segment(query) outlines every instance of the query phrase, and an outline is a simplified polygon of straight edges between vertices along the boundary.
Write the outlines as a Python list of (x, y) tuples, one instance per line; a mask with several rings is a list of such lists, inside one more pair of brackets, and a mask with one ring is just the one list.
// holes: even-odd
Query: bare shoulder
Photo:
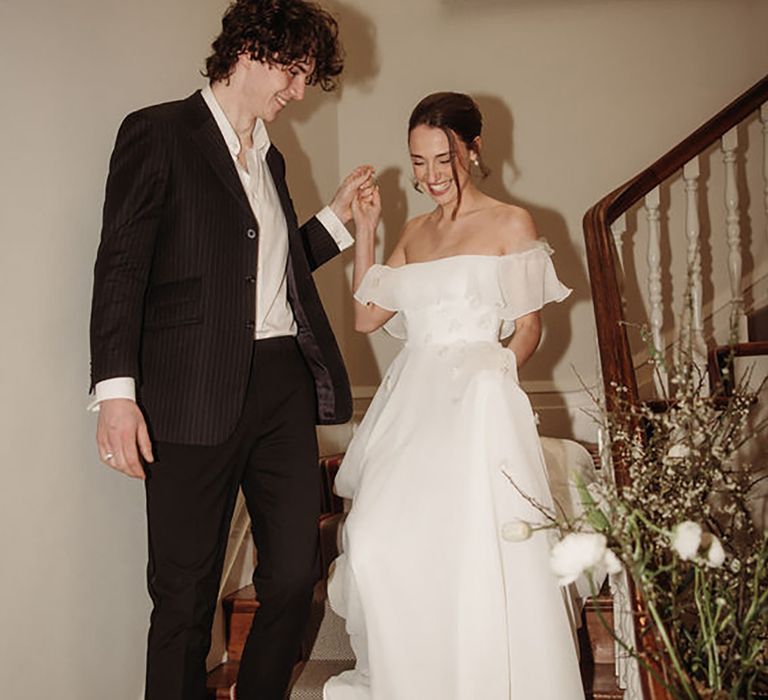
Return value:
[(399, 266), (403, 264), (407, 261), (406, 251), (418, 237), (428, 219), (429, 214), (423, 214), (407, 221), (402, 230), (398, 243), (386, 263), (391, 266)]
[(401, 234), (401, 243), (405, 243), (405, 244), (415, 236), (417, 236), (422, 229), (427, 226), (433, 213), (429, 212), (415, 217), (407, 221)]
[(398, 246), (403, 248), (404, 250), (410, 247), (421, 237), (425, 230), (429, 228), (431, 221), (431, 213), (426, 213), (415, 217), (407, 221), (403, 229)]
[(500, 204), (495, 210), (495, 227), (505, 253), (515, 252), (538, 239), (538, 234), (531, 214), (524, 208), (510, 204)]

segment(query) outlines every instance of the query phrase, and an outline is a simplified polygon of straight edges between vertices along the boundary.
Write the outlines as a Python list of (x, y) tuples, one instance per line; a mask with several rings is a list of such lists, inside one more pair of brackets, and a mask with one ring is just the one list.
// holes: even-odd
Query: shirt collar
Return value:
[[(228, 148), (233, 158), (237, 158), (241, 149), (240, 141), (236, 133), (218, 102), (209, 83), (201, 91), (202, 96), (213, 116), (224, 138)], [(265, 159), (270, 145), (270, 140), (263, 120), (259, 118), (255, 123), (252, 135), (254, 149)]]

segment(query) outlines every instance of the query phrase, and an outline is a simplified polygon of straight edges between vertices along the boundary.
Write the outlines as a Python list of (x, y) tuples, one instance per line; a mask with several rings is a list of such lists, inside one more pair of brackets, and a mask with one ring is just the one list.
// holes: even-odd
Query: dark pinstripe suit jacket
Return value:
[[(102, 234), (95, 267), (91, 321), (91, 383), (117, 376), (135, 377), (138, 399), (155, 439), (188, 444), (218, 444), (231, 435), (242, 408), (249, 373), (254, 333), (258, 226), (222, 135), (199, 91), (185, 100), (145, 108), (128, 116), (121, 125), (111, 159), (104, 206)], [(300, 227), (286, 186), (284, 158), (273, 145), (266, 156), (287, 221), (289, 239), (288, 294), (298, 327), (298, 341), (316, 383), (318, 423), (342, 423), (351, 417), (351, 395), (344, 365), (310, 273), (339, 252), (334, 240), (315, 217)]]

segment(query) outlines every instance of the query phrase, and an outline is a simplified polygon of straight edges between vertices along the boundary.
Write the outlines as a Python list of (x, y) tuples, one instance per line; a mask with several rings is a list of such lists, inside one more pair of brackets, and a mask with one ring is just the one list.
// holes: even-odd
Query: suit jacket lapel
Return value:
[(276, 188), (286, 220), (289, 234), (294, 233), (298, 226), (294, 209), (290, 197), (285, 179), (285, 175), (283, 162), (278, 150), (271, 144), (267, 152), (266, 161)]
[(289, 194), (285, 177), (284, 162), (280, 153), (274, 146), (270, 145), (266, 159), (286, 220), (289, 242), (290, 259), (295, 260), (297, 249), (301, 248), (299, 237), (297, 217)]
[(229, 150), (219, 128), (198, 90), (186, 100), (188, 123), (192, 137), (198, 145), (202, 154), (206, 157), (213, 169), (240, 204), (253, 217), (252, 210)]
[(306, 325), (306, 320), (301, 307), (301, 297), (298, 293), (296, 275), (301, 278), (311, 275), (304, 253), (296, 215), (285, 178), (285, 167), (283, 158), (279, 151), (271, 144), (266, 159), (285, 216), (288, 234), (289, 250), (287, 265), (288, 294), (299, 326)]

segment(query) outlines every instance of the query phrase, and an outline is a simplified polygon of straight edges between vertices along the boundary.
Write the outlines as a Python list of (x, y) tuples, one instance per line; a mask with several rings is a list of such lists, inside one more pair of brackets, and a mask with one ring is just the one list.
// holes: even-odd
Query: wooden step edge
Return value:
[(613, 599), (610, 589), (610, 583), (608, 577), (606, 577), (598, 593), (587, 597), (583, 605), (584, 608), (605, 607), (612, 606)]
[(600, 594), (589, 598), (584, 602), (583, 608), (585, 612), (599, 611), (605, 613), (612, 613), (613, 609), (613, 598), (609, 595)]
[(586, 700), (622, 700), (624, 697), (624, 692), (618, 685), (615, 673), (615, 664), (611, 663), (598, 663), (596, 664), (582, 667), (582, 679)]
[(232, 614), (240, 612), (255, 612), (260, 606), (254, 586), (250, 584), (223, 597), (221, 602), (224, 609), (228, 614)]
[(230, 696), (230, 690), (236, 681), (239, 669), (239, 661), (227, 661), (214, 668), (207, 674), (206, 687), (208, 700), (229, 700)]

